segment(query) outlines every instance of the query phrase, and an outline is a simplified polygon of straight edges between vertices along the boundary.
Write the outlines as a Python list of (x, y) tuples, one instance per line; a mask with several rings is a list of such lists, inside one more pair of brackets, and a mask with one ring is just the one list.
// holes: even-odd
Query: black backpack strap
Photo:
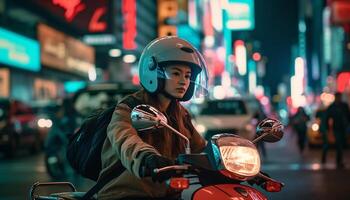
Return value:
[(81, 199), (82, 200), (90, 200), (93, 196), (95, 194), (100, 190), (109, 182), (113, 179), (120, 176), (125, 170), (124, 166), (122, 165), (121, 161), (117, 161), (116, 165), (114, 170), (110, 170), (108, 174), (98, 180), (96, 184), (87, 192), (85, 194)]
[[(120, 176), (125, 170), (125, 168), (122, 164), (121, 161), (118, 161), (114, 167), (116, 169), (110, 171), (98, 180), (96, 184), (87, 192), (85, 194), (81, 199), (82, 200), (89, 200), (100, 190), (108, 183), (115, 178)], [(140, 103), (142, 102), (134, 97), (135, 96), (130, 95), (122, 100), (120, 103), (123, 103), (127, 105), (132, 109), (138, 105), (142, 104)]]

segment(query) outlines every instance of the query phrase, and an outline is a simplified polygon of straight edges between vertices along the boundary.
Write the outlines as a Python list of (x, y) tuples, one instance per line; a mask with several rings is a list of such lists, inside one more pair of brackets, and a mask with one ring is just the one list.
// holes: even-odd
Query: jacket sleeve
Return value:
[(140, 165), (144, 156), (149, 153), (154, 153), (160, 155), (154, 147), (142, 141), (137, 132), (132, 126), (130, 117), (131, 109), (125, 104), (121, 104), (123, 103), (117, 105), (112, 117), (111, 121), (107, 129), (107, 137), (110, 141), (112, 145), (113, 150), (115, 154), (120, 160), (123, 166), (130, 172), (136, 176), (140, 178), (139, 169), (140, 169)]

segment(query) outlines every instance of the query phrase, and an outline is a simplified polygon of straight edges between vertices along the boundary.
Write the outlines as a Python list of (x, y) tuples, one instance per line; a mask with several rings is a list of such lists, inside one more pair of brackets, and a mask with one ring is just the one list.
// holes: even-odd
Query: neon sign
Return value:
[(33, 71), (39, 71), (41, 66), (40, 65), (40, 50), (39, 43), (35, 40), (28, 38), (12, 32), (5, 29), (0, 28), (0, 62), (14, 67), (28, 70)]
[(254, 11), (254, 1), (252, 0), (229, 0), (227, 4), (224, 7), (227, 13), (227, 18), (228, 18), (225, 25), (227, 29), (234, 30), (251, 30), (255, 28)]
[(135, 40), (136, 38), (137, 33), (136, 20), (136, 1), (134, 0), (123, 0), (122, 3), (122, 12), (124, 20), (123, 27), (123, 48), (127, 50), (133, 50), (137, 48), (137, 45)]
[(71, 37), (48, 26), (44, 24), (38, 24), (38, 36), (41, 46), (41, 61), (43, 65), (56, 69), (85, 76), (89, 74), (89, 72), (95, 69), (95, 53), (93, 48), (76, 39)]
[(38, 7), (42, 9), (44, 14), (51, 15), (60, 20), (66, 22), (73, 27), (83, 34), (87, 33), (108, 32), (110, 27), (108, 25), (109, 14), (109, 10), (108, 6), (111, 1), (107, 0), (44, 0), (29, 0)]
[(94, 13), (89, 23), (89, 30), (92, 32), (98, 32), (106, 30), (107, 26), (107, 24), (108, 23), (99, 21), (104, 14), (106, 14), (106, 8), (102, 8), (97, 8)]
[(337, 89), (339, 92), (343, 92), (347, 89), (348, 90), (350, 90), (350, 72), (342, 72), (338, 75), (337, 80)]
[(52, 0), (52, 3), (61, 7), (65, 10), (65, 15), (64, 13), (65, 19), (69, 22), (71, 22), (75, 17), (75, 16), (86, 8), (86, 5), (79, 0), (72, 0), (68, 1), (64, 0)]
[[(68, 1), (64, 0), (52, 0), (52, 3), (61, 7), (65, 10), (65, 15), (64, 13), (65, 19), (69, 22), (70, 22), (81, 12), (86, 8), (86, 5), (79, 0), (72, 0)], [(89, 22), (89, 26), (88, 27), (89, 31), (94, 32), (100, 32), (106, 30), (107, 26), (106, 22), (99, 21), (102, 17), (102, 16), (106, 14), (106, 8), (104, 7), (99, 7), (94, 11), (92, 16)]]

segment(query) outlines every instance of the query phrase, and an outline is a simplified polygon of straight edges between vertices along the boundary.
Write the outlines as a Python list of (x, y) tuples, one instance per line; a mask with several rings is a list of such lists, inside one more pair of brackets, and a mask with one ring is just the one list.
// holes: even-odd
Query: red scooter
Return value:
[(219, 134), (212, 137), (207, 146), (204, 153), (198, 154), (183, 154), (178, 157), (178, 161), (179, 165), (170, 166), (156, 170), (157, 173), (164, 173), (173, 170), (174, 174), (185, 175), (184, 177), (173, 177), (168, 182), (169, 186), (175, 189), (186, 191), (190, 185), (192, 179), (199, 180), (193, 183), (201, 186), (191, 194), (191, 200), (201, 200), (205, 199), (218, 200), (228, 200), (235, 199), (250, 200), (267, 199), (263, 193), (248, 185), (241, 183), (247, 182), (251, 185), (255, 184), (259, 185), (265, 190), (269, 192), (279, 192), (284, 184), (275, 180), (260, 172), (260, 158), (255, 146), (252, 142), (233, 134)]
[[(214, 135), (208, 143), (203, 153), (197, 154), (192, 154), (190, 149), (189, 140), (183, 135), (172, 127), (168, 125), (166, 117), (160, 112), (154, 108), (148, 105), (139, 105), (134, 108), (131, 114), (133, 126), (138, 130), (143, 130), (155, 128), (165, 127), (170, 129), (180, 137), (186, 140), (186, 153), (178, 156), (177, 161), (177, 165), (169, 166), (155, 170), (154, 173), (159, 174), (171, 172), (174, 176), (167, 181), (169, 187), (182, 191), (182, 195), (183, 199), (201, 200), (230, 200), (234, 199), (243, 200), (263, 200), (268, 198), (264, 194), (250, 185), (256, 184), (268, 192), (278, 192), (283, 188), (284, 184), (273, 179), (260, 171), (261, 163), (259, 154), (255, 144), (261, 140), (268, 142), (278, 142), (283, 136), (283, 125), (277, 120), (268, 118), (261, 121), (257, 127), (257, 137), (252, 142), (237, 135), (225, 133)], [(32, 187), (30, 194), (32, 200), (55, 199), (54, 197), (64, 199), (72, 199), (83, 194), (76, 192), (73, 184), (67, 183), (38, 183)], [(60, 186), (65, 186), (73, 192), (54, 194), (40, 194), (38, 187), (42, 186), (49, 188)], [(192, 191), (194, 186), (198, 186), (196, 190)], [(190, 191), (190, 195), (184, 195)]]

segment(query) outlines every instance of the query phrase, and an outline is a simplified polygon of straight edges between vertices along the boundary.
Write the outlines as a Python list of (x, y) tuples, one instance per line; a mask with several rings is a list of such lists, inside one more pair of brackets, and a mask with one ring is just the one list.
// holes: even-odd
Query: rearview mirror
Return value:
[(149, 105), (142, 104), (137, 106), (132, 110), (131, 115), (132, 124), (135, 129), (139, 131), (149, 130), (151, 129), (160, 128), (164, 123), (167, 124), (167, 118), (164, 116), (165, 115), (153, 107)]
[(163, 126), (169, 129), (176, 134), (182, 138), (186, 141), (186, 145), (185, 150), (188, 155), (191, 152), (189, 139), (181, 133), (169, 125), (168, 124), (167, 119), (164, 114), (159, 111), (155, 108), (149, 105), (144, 104), (136, 106), (132, 111), (131, 114), (132, 125), (136, 130), (141, 131), (153, 129), (163, 127)]
[(269, 118), (267, 118), (263, 120), (257, 125), (256, 132), (256, 133), (258, 136), (257, 138), (253, 140), (253, 143), (257, 143), (260, 140), (262, 140), (266, 142), (276, 142), (282, 139), (284, 133), (283, 130), (284, 127), (281, 122), (275, 119)]

